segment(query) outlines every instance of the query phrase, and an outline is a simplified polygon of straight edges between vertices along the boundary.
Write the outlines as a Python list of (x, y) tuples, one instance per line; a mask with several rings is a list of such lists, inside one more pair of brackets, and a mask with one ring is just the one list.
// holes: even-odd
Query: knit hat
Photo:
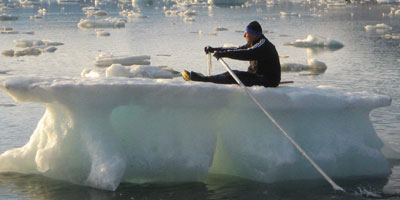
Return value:
[(249, 34), (250, 33), (261, 36), (262, 34), (263, 36), (262, 32), (262, 29), (260, 24), (256, 21), (252, 21), (246, 28), (246, 30)]

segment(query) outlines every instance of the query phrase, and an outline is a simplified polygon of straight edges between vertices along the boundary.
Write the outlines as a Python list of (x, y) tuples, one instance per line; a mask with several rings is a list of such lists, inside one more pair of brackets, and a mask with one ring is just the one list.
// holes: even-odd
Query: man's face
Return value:
[(250, 44), (251, 44), (257, 40), (257, 38), (258, 40), (260, 36), (259, 36), (255, 34), (250, 33), (246, 31), (244, 35), (245, 38), (247, 43)]

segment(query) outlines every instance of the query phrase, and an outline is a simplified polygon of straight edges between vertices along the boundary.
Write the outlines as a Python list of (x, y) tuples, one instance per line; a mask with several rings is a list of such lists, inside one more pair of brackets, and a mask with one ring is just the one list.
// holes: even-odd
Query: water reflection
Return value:
[[(389, 194), (383, 194), (382, 189), (387, 182), (387, 178), (376, 179), (360, 178), (336, 180), (338, 184), (342, 186), (346, 189), (347, 193), (339, 193), (334, 191), (329, 184), (321, 180), (295, 181), (289, 181), (272, 184), (262, 183), (239, 178), (221, 175), (210, 174), (205, 184), (196, 182), (191, 183), (169, 184), (164, 183), (142, 184), (136, 184), (122, 183), (116, 191), (105, 191), (82, 186), (75, 185), (62, 181), (53, 180), (39, 175), (26, 175), (15, 173), (0, 173), (0, 193), (2, 197), (18, 199), (24, 198), (35, 199), (91, 199), (95, 200), (108, 199), (173, 199), (177, 200), (182, 199), (284, 199), (346, 199), (365, 199), (358, 191), (364, 191), (373, 192), (385, 196)], [(397, 182), (394, 187), (398, 187)]]

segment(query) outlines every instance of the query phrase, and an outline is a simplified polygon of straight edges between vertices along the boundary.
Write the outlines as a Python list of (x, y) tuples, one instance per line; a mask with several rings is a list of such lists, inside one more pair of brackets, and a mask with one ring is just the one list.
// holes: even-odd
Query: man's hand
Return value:
[(206, 46), (204, 49), (204, 50), (206, 54), (210, 53), (214, 53), (215, 49), (215, 48), (210, 47), (212, 46)]
[(218, 61), (220, 59), (218, 58), (224, 57), (224, 53), (220, 51), (216, 51), (213, 55)]

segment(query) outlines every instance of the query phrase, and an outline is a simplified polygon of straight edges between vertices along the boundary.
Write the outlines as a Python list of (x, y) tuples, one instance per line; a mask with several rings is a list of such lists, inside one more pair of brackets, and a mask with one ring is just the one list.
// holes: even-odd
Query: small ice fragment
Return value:
[(218, 31), (226, 31), (229, 29), (222, 27), (218, 27), (213, 30), (215, 31), (217, 32)]
[(364, 26), (364, 27), (366, 31), (377, 30), (390, 30), (393, 28), (383, 23), (382, 24), (370, 25), (368, 25)]
[(15, 16), (13, 16), (5, 14), (1, 14), (0, 17), (0, 21), (13, 21), (18, 20), (19, 17)]
[(101, 37), (110, 36), (110, 33), (103, 30), (97, 30), (96, 33), (97, 36)]
[(6, 50), (2, 52), (2, 55), (6, 56), (10, 56), (10, 57), (14, 56), (14, 50)]
[(81, 77), (86, 78), (93, 78), (100, 77), (100, 74), (98, 72), (88, 69), (84, 69), (81, 73)]
[(196, 20), (194, 18), (190, 17), (185, 17), (184, 20), (186, 22), (193, 22)]
[(43, 52), (47, 52), (51, 53), (56, 51), (58, 49), (56, 47), (52, 46), (48, 47), (47, 47), (43, 49)]
[(21, 50), (19, 50), (14, 52), (14, 56), (21, 56), (34, 55), (36, 56), (41, 54), (41, 50), (37, 48), (33, 47), (31, 47)]
[(280, 12), (280, 15), (284, 17), (289, 16), (297, 17), (300, 15), (297, 13), (293, 13), (295, 12), (290, 13), (284, 12)]

